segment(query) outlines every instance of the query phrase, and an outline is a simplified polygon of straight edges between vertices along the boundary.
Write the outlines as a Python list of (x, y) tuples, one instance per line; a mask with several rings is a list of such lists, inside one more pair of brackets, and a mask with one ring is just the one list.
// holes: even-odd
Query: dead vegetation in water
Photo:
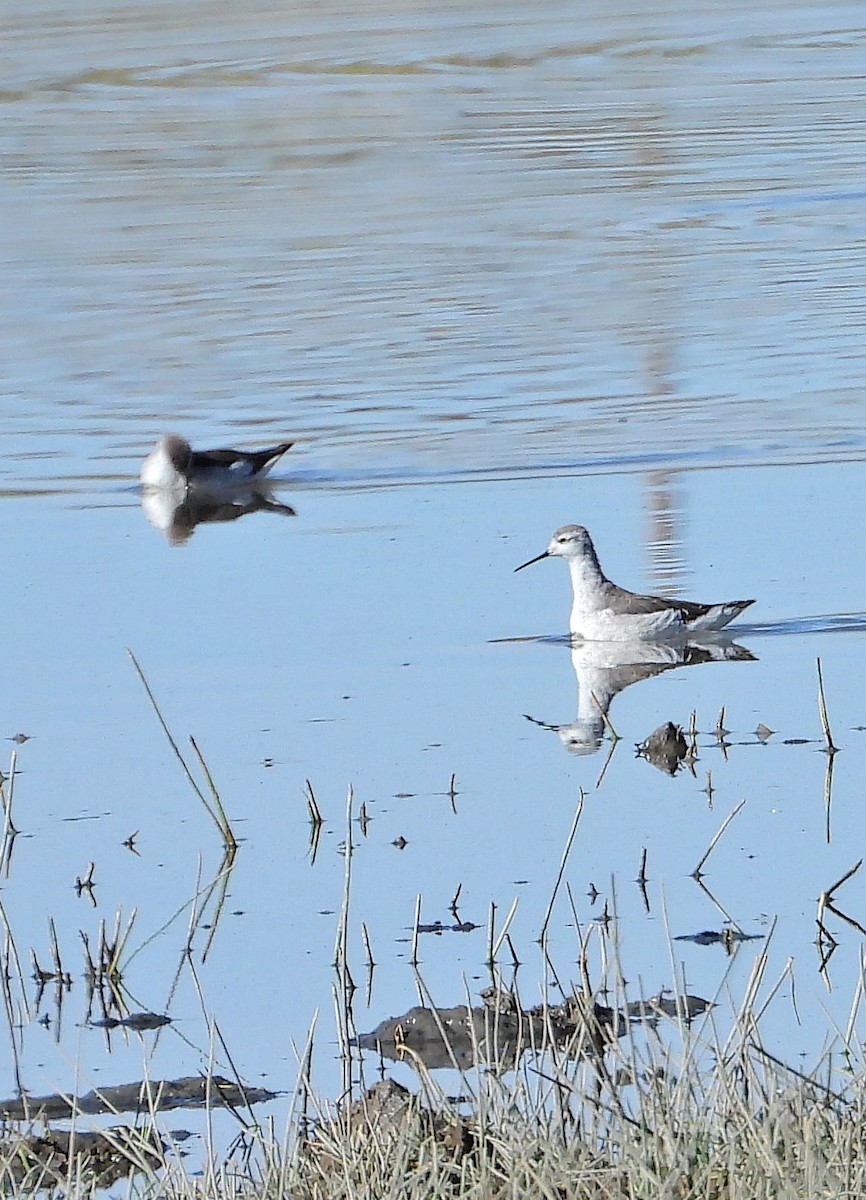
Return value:
[[(253, 1116), (251, 1105), (273, 1097), (217, 1075), (99, 1089), (80, 1097), (31, 1097), (0, 1104), (8, 1128), (0, 1143), (0, 1185), (5, 1195), (94, 1195), (128, 1174), (137, 1177), (131, 1186), (154, 1200), (424, 1200), (434, 1197), (474, 1200), (538, 1197), (548, 1200), (735, 1200), (853, 1197), (866, 1194), (866, 1089), (863, 1052), (853, 1032), (866, 989), (861, 978), (848, 1030), (836, 1050), (808, 1075), (774, 1057), (761, 1043), (760, 1024), (772, 1000), (794, 976), (787, 966), (778, 981), (766, 984), (767, 949), (758, 954), (739, 1009), (688, 994), (681, 981), (649, 998), (637, 997), (623, 984), (614, 912), (579, 931), (575, 961), (565, 965), (562, 980), (550, 961), (547, 935), (555, 907), (564, 895), (575, 914), (566, 871), (586, 798), (582, 789), (538, 938), (545, 993), (556, 991), (560, 1003), (525, 1004), (501, 979), (498, 959), (510, 956), (514, 971), (534, 953), (511, 942), (516, 901), (503, 918), (490, 904), (485, 961), (493, 982), (479, 1003), (436, 1005), (418, 972), (420, 937), (441, 929), (421, 920), (423, 897), (416, 898), (411, 944), (420, 1004), (360, 1036), (355, 1027), (351, 959), (353, 836), (367, 832), (350, 787), (346, 798), (343, 891), (335, 938), (333, 994), (344, 1099), (333, 1107), (318, 1100), (312, 1075), (313, 1031), (303, 1052), (290, 1124), (282, 1139)], [(91, 994), (110, 993), (103, 1007), (116, 1013), (90, 1024), (135, 1031), (160, 1028), (169, 1018), (125, 1010), (122, 968), (139, 952), (128, 948), (135, 915), (124, 921), (119, 910), (112, 931), (101, 924), (93, 951), (85, 940), (86, 977)], [(230, 1152), (187, 1171), (158, 1118), (176, 1104), (224, 1105), (235, 1113), (242, 1132)], [(185, 958), (216, 889), (225, 889), (232, 861), (208, 885), (196, 885)], [(691, 936), (702, 944), (722, 944), (732, 957), (751, 936), (730, 925)], [(72, 986), (52, 929), (50, 967), (33, 966), (41, 985)], [(829, 913), (849, 920), (834, 902), (859, 863), (820, 895), (819, 934)], [(81, 1129), (88, 1115), (135, 1110), (137, 1122), (104, 1130)], [(313, 861), (323, 821), (311, 783), (306, 783)], [(692, 875), (702, 888), (702, 869), (745, 801), (729, 812)], [(237, 849), (221, 804), (207, 803), (231, 859)], [(819, 675), (821, 719), (830, 770), (835, 752)], [(446, 1092), (434, 1073), (442, 1067), (458, 1074), (459, 1093)], [(369, 985), (375, 965), (369, 930), (360, 925)], [(10, 935), (1, 965), (8, 985), (16, 955)], [(193, 742), (213, 802), (217, 788)], [(644, 849), (637, 883), (647, 885), (647, 854)], [(394, 1059), (412, 1086), (390, 1077)], [(721, 710), (716, 731), (720, 744), (727, 734)], [(367, 1083), (377, 1055), (381, 1079)], [(58, 1130), (47, 1123), (63, 1118), (74, 1127)], [(219, 900), (204, 955), (219, 922)], [(682, 743), (695, 743), (694, 718)], [(458, 923), (459, 886), (451, 911)], [(6, 827), (12, 831), (10, 789)], [(180, 753), (150, 698), (179, 759)]]

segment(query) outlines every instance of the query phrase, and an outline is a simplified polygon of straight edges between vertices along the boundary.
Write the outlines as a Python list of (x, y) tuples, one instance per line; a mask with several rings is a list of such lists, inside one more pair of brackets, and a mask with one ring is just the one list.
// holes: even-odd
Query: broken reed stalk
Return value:
[(824, 692), (821, 660), (819, 656), (816, 660), (818, 683), (818, 700), (819, 714), (826, 745), (826, 752), (832, 755), (836, 753), (838, 749), (833, 742)]
[(223, 838), (225, 849), (232, 854), (237, 851), (238, 844), (231, 828), (230, 823), (213, 780), (211, 773), (201, 752), (193, 736), (190, 735), (189, 740), (197, 759), (208, 786), (217, 816), (217, 825)]
[(133, 908), (124, 930), (120, 933), (121, 909), (117, 908), (113, 952), (110, 965), (113, 973), (117, 973), (119, 969), (119, 963), (137, 917), (137, 908)]
[(367, 963), (368, 969), (371, 973), (376, 965), (373, 956), (369, 934), (366, 923), (362, 922), (361, 927), (362, 937), (367, 957)]
[(21, 993), (21, 1004), (29, 1019), (30, 1009), (26, 996), (23, 971), (16, 943), (3, 906), (0, 901), (0, 924), (3, 930), (3, 943), (2, 966), (0, 970), (0, 983), (7, 998), (7, 1004), (11, 1004), (11, 985), (14, 976)]
[(349, 784), (347, 791), (344, 885), (336, 940), (334, 964), (336, 972), (336, 998), (343, 1090), (346, 1096), (351, 1089), (350, 1033), (352, 993), (354, 988), (348, 965), (348, 928), (351, 888), (353, 847), (352, 842), (353, 785)]
[[(127, 652), (137, 673), (162, 729), (179, 763), (188, 782), (203, 805), (225, 841), (227, 829), (235, 848), (237, 845), (224, 814), (222, 821), (218, 812), (213, 808), (197, 783), (172, 734), (164, 718), (154, 695), (133, 651), (127, 647)], [(212, 790), (213, 784), (208, 771), (206, 777)], [(198, 750), (193, 742), (197, 755)], [(199, 761), (203, 761), (199, 755)]]
[(9, 841), (19, 832), (13, 823), (12, 810), (17, 763), (17, 751), (13, 750), (11, 754), (9, 775), (0, 786), (0, 796), (3, 802), (3, 817), (4, 815), (2, 842), (3, 848), (0, 861), (6, 861), (6, 848)]
[[(312, 1086), (311, 1075), (315, 1033), (318, 1020), (318, 1009), (314, 1013), (308, 1032), (303, 1052), (300, 1056), (293, 1040), (292, 1047), (298, 1062), (298, 1076), (289, 1109), (290, 1113), (297, 1117), (298, 1123), (299, 1140), (302, 1144), (308, 1133)], [(279, 1191), (278, 1195), (288, 1195), (284, 1185)], [(286, 1136), (289, 1137), (290, 1123), (286, 1128)]]
[(55, 974), (59, 979), (62, 975), (62, 966), (55, 923), (53, 917), (49, 917), (49, 932), (52, 958)]
[(544, 945), (546, 940), (546, 934), (563, 876), (582, 812), (586, 794), (580, 787), (578, 803), (570, 830), (562, 856), (559, 869), (538, 940)]
[(492, 948), (489, 965), (494, 964), (499, 951), (509, 932), (510, 926), (515, 915), (519, 902), (519, 897), (515, 897), (513, 900), (502, 929)]
[(699, 881), (701, 877), (702, 868), (725, 831), (728, 826), (746, 803), (745, 797), (728, 815), (717, 832), (712, 839), (706, 851), (692, 872), (692, 877)]
[(823, 965), (824, 968), (837, 944), (836, 940), (827, 928), (824, 919), (825, 911), (829, 911), (855, 929), (862, 935), (866, 936), (866, 931), (860, 923), (836, 907), (834, 893), (859, 870), (863, 862), (862, 858), (827, 889), (821, 892), (818, 901), (818, 908), (816, 920), (819, 933), (819, 946), (822, 938), (833, 946), (830, 952), (823, 956)]
[(306, 791), (305, 796), (309, 814), (310, 823), (319, 828), (324, 824), (310, 780), (306, 778), (305, 783)]
[(418, 950), (422, 897), (419, 892), (416, 897), (413, 921), (412, 954), (410, 961), (412, 966), (417, 968), (418, 964)]

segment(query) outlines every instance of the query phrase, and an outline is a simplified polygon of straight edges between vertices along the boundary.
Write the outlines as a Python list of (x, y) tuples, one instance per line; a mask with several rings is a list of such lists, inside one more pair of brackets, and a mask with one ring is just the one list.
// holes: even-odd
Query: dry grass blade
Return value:
[[(137, 673), (160, 725), (178, 761), (189, 784), (219, 831), (225, 843), (227, 842), (226, 831), (234, 842), (234, 839), (224, 813), (220, 805), (220, 813), (213, 807), (197, 783), (172, 734), (164, 718), (151, 688), (135, 655), (131, 649), (127, 648), (127, 652)], [(203, 767), (210, 790), (216, 792), (208, 770)], [(193, 741), (194, 750), (199, 753)], [(199, 760), (203, 765), (203, 761), (199, 755)]]
[(836, 753), (838, 749), (833, 742), (825, 698), (821, 659), (817, 657), (816, 661), (818, 681), (818, 698), (819, 714), (827, 753), (832, 755)]
[(547, 931), (563, 876), (582, 812), (586, 795), (581, 787), (579, 794), (579, 798), (572, 824), (561, 859), (560, 865), (539, 936), (540, 943), (545, 944)]
[(739, 813), (746, 803), (746, 799), (744, 797), (728, 815), (711, 841), (706, 851), (693, 871), (691, 876), (697, 880), (700, 880), (702, 873), (702, 869), (713, 850), (723, 835), (728, 826)]
[(213, 803), (216, 823), (222, 835), (225, 847), (228, 853), (233, 854), (237, 851), (238, 845), (220, 797), (207, 764), (194, 738), (190, 736), (189, 740), (208, 786)]

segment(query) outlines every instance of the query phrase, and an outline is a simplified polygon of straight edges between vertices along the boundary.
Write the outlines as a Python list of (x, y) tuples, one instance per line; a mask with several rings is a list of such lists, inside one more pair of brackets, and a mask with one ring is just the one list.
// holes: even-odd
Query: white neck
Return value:
[(605, 607), (604, 592), (607, 581), (596, 560), (587, 556), (568, 559), (574, 596), (573, 605), (573, 616), (599, 611)]

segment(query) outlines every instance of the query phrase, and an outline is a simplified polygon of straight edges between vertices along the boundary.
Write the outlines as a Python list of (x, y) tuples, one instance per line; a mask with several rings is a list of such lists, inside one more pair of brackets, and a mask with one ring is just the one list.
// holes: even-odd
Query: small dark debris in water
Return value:
[(655, 1019), (661, 1016), (690, 1020), (701, 1015), (710, 1008), (714, 1006), (712, 1002), (693, 994), (669, 995), (664, 990), (656, 997), (629, 1003), (626, 1008), (628, 1016), (633, 1019)]
[(23, 744), (30, 740), (31, 735), (27, 735), (21, 732), (7, 739), (19, 745)]
[(788, 738), (783, 741), (782, 745), (804, 745), (809, 744), (814, 739), (804, 738)]
[(447, 925), (438, 920), (434, 922), (426, 924), (419, 924), (417, 927), (419, 933), (431, 933), (439, 935), (445, 932), (468, 933), (480, 928), (479, 925), (470, 921), (463, 921)]
[(675, 775), (687, 753), (687, 744), (682, 728), (669, 721), (659, 727), (641, 743), (636, 745), (636, 756), (645, 759), (661, 771), (671, 776)]
[(172, 1019), (165, 1015), (144, 1012), (132, 1014), (122, 1018), (116, 1018), (110, 1017), (90, 1022), (93, 1027), (112, 1029), (119, 1027), (129, 1028), (135, 1031), (144, 1031), (159, 1028), (171, 1023)]
[(704, 930), (695, 934), (675, 936), (674, 940), (689, 941), (699, 945), (714, 945), (721, 944), (728, 945), (741, 942), (760, 939), (763, 935), (750, 935), (734, 929), (725, 929), (720, 931), (710, 930)]
[(266, 768), (270, 768), (274, 766), (275, 760), (270, 757), (265, 757), (263, 760), (263, 766)]
[(170, 1136), (174, 1142), (183, 1142), (199, 1135), (191, 1131), (184, 1129), (170, 1130)]
[(121, 1085), (102, 1086), (82, 1096), (71, 1098), (63, 1095), (29, 1096), (24, 1100), (17, 1098), (0, 1101), (0, 1116), (8, 1120), (67, 1119), (77, 1114), (89, 1115), (153, 1109), (163, 1111), (184, 1107), (189, 1108), (224, 1105), (234, 1108), (273, 1100), (277, 1094), (260, 1088), (242, 1087), (218, 1075), (185, 1077), (175, 1080), (150, 1080)]
[(761, 743), (765, 743), (775, 732), (764, 724), (760, 722), (754, 732)]
[(399, 792), (394, 794), (394, 798), (403, 799), (414, 798), (415, 794), (407, 792)]
[(408, 844), (408, 840), (401, 836), (397, 838), (391, 843), (398, 849), (403, 850)]

